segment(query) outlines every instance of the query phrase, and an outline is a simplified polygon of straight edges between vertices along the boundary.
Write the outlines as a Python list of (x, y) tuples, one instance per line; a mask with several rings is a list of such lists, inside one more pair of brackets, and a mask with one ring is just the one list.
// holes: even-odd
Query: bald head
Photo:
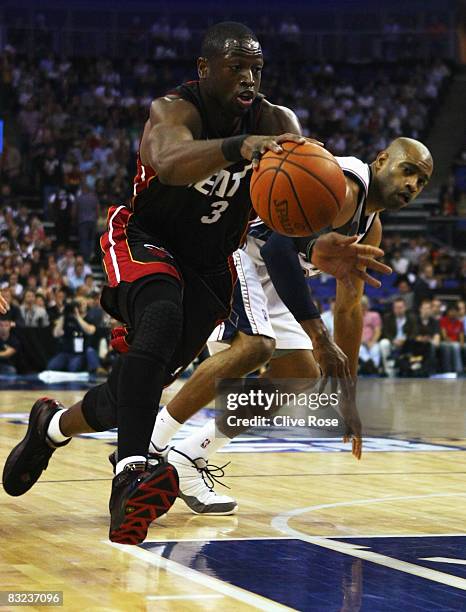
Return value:
[(422, 143), (414, 139), (403, 137), (399, 137), (392, 141), (389, 146), (378, 154), (376, 159), (371, 166), (373, 173), (373, 180), (371, 186), (371, 201), (373, 210), (397, 210), (407, 205), (420, 194), (429, 181), (433, 171), (433, 160), (429, 149)]
[(426, 171), (430, 169), (428, 173), (429, 178), (432, 173), (433, 167), (433, 161), (432, 156), (428, 148), (421, 142), (417, 140), (405, 137), (399, 137), (392, 141), (388, 147), (385, 150), (390, 157), (395, 157), (396, 159), (407, 158), (415, 159), (424, 166)]

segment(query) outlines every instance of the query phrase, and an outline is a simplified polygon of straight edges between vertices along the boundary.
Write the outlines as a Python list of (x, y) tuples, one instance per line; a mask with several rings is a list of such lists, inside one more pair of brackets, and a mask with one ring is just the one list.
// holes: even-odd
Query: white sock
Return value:
[(66, 410), (62, 409), (54, 414), (48, 426), (47, 433), (48, 438), (53, 442), (58, 444), (59, 443), (64, 442), (70, 438), (63, 435), (59, 425), (59, 422), (62, 415)]
[(115, 469), (115, 474), (118, 475), (124, 469), (127, 464), (132, 463), (141, 462), (146, 463), (147, 459), (145, 456), (130, 456), (118, 461), (118, 462)]
[(193, 433), (187, 438), (176, 444), (175, 448), (187, 455), (192, 459), (196, 459), (200, 457), (207, 459), (230, 442), (230, 438), (223, 436), (216, 436), (215, 419), (210, 419), (200, 430)]
[(151, 438), (151, 443), (155, 446), (157, 450), (164, 450), (172, 438), (178, 431), (182, 427), (182, 423), (180, 423), (172, 417), (165, 406), (163, 406), (158, 413)]

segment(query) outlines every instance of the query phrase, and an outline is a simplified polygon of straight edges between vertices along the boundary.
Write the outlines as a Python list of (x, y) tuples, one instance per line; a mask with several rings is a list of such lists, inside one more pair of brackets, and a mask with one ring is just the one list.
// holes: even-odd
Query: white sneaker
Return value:
[(215, 482), (224, 475), (223, 467), (211, 465), (203, 458), (192, 459), (188, 456), (175, 448), (171, 448), (167, 457), (168, 462), (174, 466), (178, 473), (180, 485), (179, 496), (186, 504), (194, 514), (209, 515), (230, 515), (236, 513), (238, 507), (236, 500), (225, 495), (218, 495), (213, 489)]

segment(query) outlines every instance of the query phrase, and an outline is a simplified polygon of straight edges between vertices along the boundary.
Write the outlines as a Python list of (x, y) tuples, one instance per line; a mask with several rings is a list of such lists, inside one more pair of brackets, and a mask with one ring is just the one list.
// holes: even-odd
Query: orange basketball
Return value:
[(344, 174), (335, 158), (325, 148), (309, 143), (301, 145), (291, 142), (285, 142), (282, 146), (284, 150), (280, 155), (269, 151), (262, 156), (258, 170), (252, 173), (250, 185), (250, 194), (253, 206), (257, 213), (270, 228), (283, 235), (295, 237), (310, 235), (331, 225), (343, 204), (346, 191), (346, 184)]

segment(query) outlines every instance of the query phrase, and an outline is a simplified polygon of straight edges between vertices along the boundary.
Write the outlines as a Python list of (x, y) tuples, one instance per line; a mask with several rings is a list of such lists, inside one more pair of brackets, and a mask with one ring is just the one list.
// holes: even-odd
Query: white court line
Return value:
[(411, 538), (418, 537), (416, 538), (425, 537), (466, 537), (466, 533), (415, 533), (413, 534), (363, 534), (339, 536), (324, 536), (333, 539), (341, 539), (364, 538)]
[(228, 583), (214, 577), (192, 569), (177, 562), (165, 558), (138, 547), (119, 544), (103, 540), (102, 542), (149, 564), (158, 568), (163, 569), (184, 579), (188, 579), (202, 586), (213, 590), (242, 602), (256, 609), (262, 610), (265, 612), (289, 612), (294, 610), (294, 609), (253, 593), (241, 588)]
[(165, 600), (181, 600), (204, 599), (219, 599), (224, 597), (224, 595), (218, 594), (188, 594), (186, 595), (168, 595), (162, 596), (152, 595), (146, 596), (146, 600), (158, 600), (156, 601)]
[[(271, 524), (277, 531), (318, 546), (368, 561), (403, 572), (466, 591), (466, 579), (461, 578), (417, 565), (371, 551), (361, 549), (358, 545), (342, 542), (319, 536), (310, 536), (292, 528), (288, 525), (288, 521), (295, 516), (316, 511), (321, 509), (348, 506), (366, 505), (377, 503), (406, 500), (445, 497), (466, 496), (466, 493), (435, 493), (430, 494), (376, 498), (324, 504), (295, 509), (280, 514), (272, 519)], [(337, 538), (339, 536), (331, 536)]]
[(423, 560), (435, 562), (446, 563), (462, 565), (466, 565), (466, 560), (464, 559), (460, 559), (441, 557), (428, 557), (424, 558), (420, 558)]
[(206, 542), (216, 541), (214, 542), (223, 541), (239, 541), (262, 540), (287, 540), (294, 539), (287, 536), (261, 536), (253, 537), (255, 536), (247, 537), (225, 537), (221, 537), (185, 538), (163, 538), (160, 540), (145, 540), (145, 544), (162, 544), (168, 542)]

